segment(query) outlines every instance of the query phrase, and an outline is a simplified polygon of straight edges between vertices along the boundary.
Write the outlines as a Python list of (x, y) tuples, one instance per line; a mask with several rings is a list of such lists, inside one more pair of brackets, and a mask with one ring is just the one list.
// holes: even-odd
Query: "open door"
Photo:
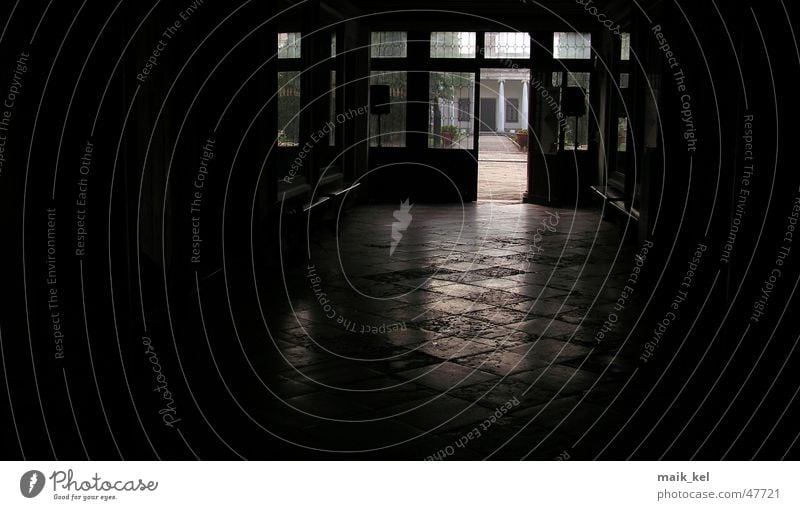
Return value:
[(510, 203), (520, 203), (527, 188), (527, 137), (530, 70), (516, 68), (481, 68), (480, 73), (480, 112), (477, 195), (479, 201), (496, 201)]

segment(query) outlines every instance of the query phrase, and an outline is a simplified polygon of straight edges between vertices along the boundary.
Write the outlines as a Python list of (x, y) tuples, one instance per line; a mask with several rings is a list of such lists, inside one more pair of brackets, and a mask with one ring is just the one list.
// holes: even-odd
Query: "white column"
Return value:
[(528, 87), (528, 80), (522, 80), (522, 92), (520, 112), (519, 118), (523, 129), (528, 129), (528, 100), (529, 96)]
[(501, 133), (505, 131), (505, 108), (506, 104), (504, 86), (504, 80), (498, 80), (498, 97), (496, 115), (496, 128), (497, 132)]

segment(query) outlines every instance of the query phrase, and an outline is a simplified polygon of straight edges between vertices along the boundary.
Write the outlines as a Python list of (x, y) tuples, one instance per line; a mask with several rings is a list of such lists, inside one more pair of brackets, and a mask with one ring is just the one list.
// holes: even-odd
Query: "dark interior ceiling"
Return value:
[[(587, 12), (586, 0), (548, 0), (326, 0), (322, 0), (328, 7), (349, 17), (355, 14), (368, 15), (391, 12), (391, 14), (382, 18), (396, 24), (400, 20), (409, 23), (409, 27), (439, 24), (444, 20), (465, 22), (471, 20), (477, 24), (483, 19), (513, 26), (524, 25), (530, 29), (540, 26), (553, 27), (554, 24), (573, 24), (577, 26), (585, 26), (598, 23)], [(631, 3), (630, 0), (591, 0), (590, 6), (621, 23), (625, 22), (625, 14)], [(377, 23), (381, 18), (371, 18)]]
[[(443, 0), (383, 0), (379, 1), (371, 0), (349, 0), (352, 4), (363, 10), (372, 12), (381, 10), (398, 9), (424, 9), (429, 8), (451, 10), (459, 12), (496, 12), (500, 14), (517, 13), (525, 9), (547, 8), (559, 12), (580, 12), (585, 8), (575, 0)], [(604, 6), (609, 2), (605, 0), (593, 1), (592, 5)]]

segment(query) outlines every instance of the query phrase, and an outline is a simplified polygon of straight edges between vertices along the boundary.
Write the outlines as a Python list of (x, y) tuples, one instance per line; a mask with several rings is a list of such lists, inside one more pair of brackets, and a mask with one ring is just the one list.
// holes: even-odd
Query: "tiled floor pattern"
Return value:
[[(591, 426), (596, 431), (614, 427), (615, 410), (603, 413), (632, 366), (620, 344), (626, 330), (623, 320), (617, 325), (618, 339), (594, 343), (595, 335), (618, 296), (629, 270), (630, 249), (621, 243), (615, 226), (599, 220), (597, 212), (556, 210), (526, 204), (508, 205), (480, 203), (464, 206), (414, 204), (410, 211), (412, 219), (393, 249), (392, 226), (396, 207), (386, 205), (363, 206), (352, 211), (335, 236), (332, 232), (315, 233), (309, 265), (285, 271), (286, 288), (273, 290), (288, 304), (269, 310), (270, 329), (282, 360), (270, 389), (285, 400), (270, 413), (270, 425), (285, 437), (309, 447), (337, 451), (369, 451), (361, 456), (372, 458), (424, 458), (443, 450), (448, 458), (551, 458), (568, 449)], [(461, 437), (476, 429), (481, 433), (465, 442)]]

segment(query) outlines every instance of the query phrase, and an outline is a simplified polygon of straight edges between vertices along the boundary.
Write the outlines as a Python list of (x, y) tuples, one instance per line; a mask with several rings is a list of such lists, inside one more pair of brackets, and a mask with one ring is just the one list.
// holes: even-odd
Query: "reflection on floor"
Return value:
[(285, 287), (273, 291), (289, 304), (265, 310), (273, 339), (274, 347), (261, 355), (273, 359), (268, 388), (282, 400), (268, 411), (265, 425), (273, 432), (304, 447), (306, 456), (323, 456), (322, 451), (361, 452), (354, 457), (423, 459), (435, 455), (451, 458), (552, 458), (570, 451), (580, 438), (608, 437), (620, 415), (614, 408), (606, 409), (632, 367), (619, 340), (594, 341), (596, 334), (619, 295), (630, 268), (614, 260), (632, 260), (614, 227), (599, 220), (598, 213), (554, 210), (527, 204), (507, 205), (480, 203), (464, 206), (412, 204), (406, 219), (391, 205), (365, 206), (353, 211), (336, 236), (324, 232), (312, 243), (310, 264), (285, 272)]
[(479, 164), (478, 201), (499, 201), (509, 203), (518, 203), (522, 201), (522, 196), (527, 188), (527, 151), (521, 151), (519, 147), (506, 136), (487, 133), (481, 133), (479, 140)]

